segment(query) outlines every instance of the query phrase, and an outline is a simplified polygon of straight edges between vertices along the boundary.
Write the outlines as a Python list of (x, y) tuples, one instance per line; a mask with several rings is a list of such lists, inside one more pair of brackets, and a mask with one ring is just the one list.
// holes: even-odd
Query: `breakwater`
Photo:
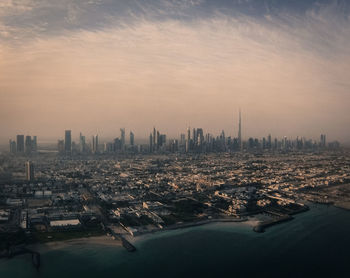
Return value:
[(272, 210), (265, 210), (264, 212), (275, 217), (276, 218), (270, 219), (272, 220), (263, 221), (257, 225), (253, 228), (254, 231), (260, 233), (265, 232), (265, 229), (274, 225), (288, 221), (295, 219), (291, 216), (293, 215), (304, 212), (309, 210), (309, 207), (305, 205), (300, 205), (300, 209), (293, 210), (291, 211), (287, 214), (280, 213)]

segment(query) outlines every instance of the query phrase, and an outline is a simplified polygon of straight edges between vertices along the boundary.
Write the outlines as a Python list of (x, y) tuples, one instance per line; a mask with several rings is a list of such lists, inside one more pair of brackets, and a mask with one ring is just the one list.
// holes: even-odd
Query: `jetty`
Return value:
[(256, 232), (261, 233), (265, 232), (265, 229), (271, 226), (288, 221), (289, 221), (294, 219), (292, 215), (304, 212), (310, 209), (307, 205), (299, 204), (297, 204), (301, 206), (298, 209), (289, 211), (287, 214), (284, 214), (274, 210), (269, 209), (265, 209), (264, 212), (265, 213), (274, 217), (276, 217), (270, 220), (264, 221), (256, 225), (253, 229)]
[(110, 228), (105, 228), (109, 231), (107, 232), (110, 233), (114, 239), (118, 239), (122, 242), (122, 246), (129, 252), (133, 252), (136, 251), (136, 247), (133, 245), (126, 239), (122, 235), (115, 232)]

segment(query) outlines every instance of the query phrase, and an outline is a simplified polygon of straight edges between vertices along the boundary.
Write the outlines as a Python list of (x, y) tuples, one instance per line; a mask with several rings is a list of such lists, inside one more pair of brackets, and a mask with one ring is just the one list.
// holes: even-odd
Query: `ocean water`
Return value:
[(29, 277), (65, 277), (178, 277), (350, 277), (350, 212), (337, 208), (320, 205), (315, 205), (307, 212), (295, 216), (294, 220), (271, 227), (261, 234), (253, 232), (249, 225), (231, 223), (213, 224), (180, 230), (162, 232), (146, 236), (135, 242), (138, 251), (129, 253), (121, 247), (116, 247), (85, 245), (73, 246), (58, 250), (48, 251), (42, 255), (42, 265), (38, 272), (32, 267), (30, 256), (26, 255), (10, 260), (0, 260), (0, 278)]

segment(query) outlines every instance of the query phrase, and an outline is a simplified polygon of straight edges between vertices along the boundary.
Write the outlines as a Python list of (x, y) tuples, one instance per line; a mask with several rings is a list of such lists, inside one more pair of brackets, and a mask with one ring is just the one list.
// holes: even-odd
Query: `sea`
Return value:
[(41, 255), (41, 266), (38, 271), (32, 266), (30, 255), (25, 255), (11, 259), (0, 260), (0, 278), (27, 278), (48, 277), (53, 278), (88, 277), (123, 277), (269, 277), (350, 277), (350, 211), (323, 205), (312, 205), (309, 211), (296, 215), (292, 221), (279, 224), (269, 228), (263, 233), (257, 233), (253, 231), (251, 226), (241, 223), (218, 223), (170, 231), (166, 231), (144, 236), (134, 242), (138, 251), (131, 253), (127, 252), (123, 247), (112, 247), (100, 245), (75, 245), (56, 250), (47, 251)]

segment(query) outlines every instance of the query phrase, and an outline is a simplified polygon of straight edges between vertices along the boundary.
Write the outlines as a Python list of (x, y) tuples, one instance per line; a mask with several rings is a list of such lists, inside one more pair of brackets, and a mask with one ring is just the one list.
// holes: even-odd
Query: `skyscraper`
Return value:
[(10, 139), (9, 141), (10, 153), (14, 153), (13, 154), (17, 152), (17, 149), (16, 142)]
[(60, 154), (64, 153), (64, 140), (58, 140), (57, 147), (57, 149)]
[(239, 123), (238, 138), (239, 150), (242, 150), (242, 140), (241, 125), (241, 111), (239, 108)]
[(28, 181), (33, 181), (34, 179), (34, 164), (32, 162), (28, 161), (25, 163), (25, 167), (26, 179)]
[(196, 144), (197, 139), (196, 130), (197, 129), (193, 128), (192, 136), (193, 144)]
[(188, 127), (187, 129), (187, 133), (186, 148), (186, 152), (189, 152), (191, 148), (191, 144), (190, 146), (191, 140), (191, 134), (190, 127)]
[(71, 130), (66, 130), (65, 133), (65, 139), (64, 144), (65, 152), (67, 153), (71, 153), (72, 147), (71, 134)]
[(84, 153), (86, 150), (86, 143), (85, 136), (82, 135), (82, 133), (80, 133), (79, 140), (79, 149), (81, 153)]
[(204, 133), (202, 128), (197, 128), (196, 130), (196, 134), (197, 138), (196, 139), (197, 145), (201, 147), (204, 141)]
[(134, 146), (134, 134), (131, 130), (130, 132), (130, 145), (133, 146)]
[(121, 149), (124, 150), (125, 148), (125, 128), (121, 128), (120, 130), (121, 134)]
[(98, 153), (98, 143), (99, 145), (98, 140), (98, 135), (94, 135), (96, 136), (92, 136), (92, 152), (94, 153)]
[(36, 152), (37, 150), (37, 136), (33, 136), (32, 145), (32, 151)]
[(320, 139), (320, 143), (321, 147), (325, 147), (326, 145), (326, 135), (325, 134), (321, 134)]
[(26, 154), (30, 154), (32, 151), (32, 141), (31, 136), (26, 136), (25, 141), (25, 150)]
[(149, 140), (149, 151), (152, 152), (153, 152), (153, 143), (154, 145), (153, 137), (152, 133), (150, 133)]
[(17, 135), (17, 153), (24, 153), (24, 135)]
[(181, 134), (180, 137), (180, 143), (181, 145), (185, 145), (185, 140), (186, 142), (185, 138), (185, 134)]
[(160, 133), (158, 130), (157, 133), (155, 142), (155, 146), (154, 146), (156, 150), (158, 150), (162, 143), (160, 137)]

